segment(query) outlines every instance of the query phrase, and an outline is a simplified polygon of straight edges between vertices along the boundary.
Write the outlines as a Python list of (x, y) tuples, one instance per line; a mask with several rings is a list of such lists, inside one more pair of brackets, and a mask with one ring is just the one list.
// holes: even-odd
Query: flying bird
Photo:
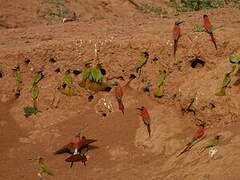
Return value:
[(90, 149), (93, 149), (97, 147), (95, 146), (91, 146), (90, 144), (97, 141), (98, 140), (92, 139), (88, 139), (84, 136), (80, 137), (80, 134), (77, 134), (74, 141), (67, 144), (55, 152), (54, 154), (61, 154), (66, 153), (73, 154), (67, 159), (66, 160), (67, 162), (71, 162), (70, 168), (71, 166), (72, 168), (74, 160), (71, 161), (71, 159), (76, 157), (80, 158), (77, 156), (71, 156), (74, 155), (79, 155), (84, 156), (83, 152), (82, 154), (81, 152), (85, 150), (86, 152)]

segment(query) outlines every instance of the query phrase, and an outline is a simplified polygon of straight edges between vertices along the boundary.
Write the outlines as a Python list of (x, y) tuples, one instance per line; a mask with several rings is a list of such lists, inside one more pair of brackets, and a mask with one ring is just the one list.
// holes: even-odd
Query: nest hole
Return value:
[(91, 95), (89, 96), (88, 97), (88, 102), (90, 102), (95, 98), (93, 97), (95, 96)]
[(24, 62), (24, 63), (28, 65), (31, 61), (31, 60), (26, 58)]
[(112, 87), (108, 87), (110, 86), (106, 87), (104, 91), (109, 92), (111, 91)]
[(204, 67), (205, 63), (206, 62), (201, 59), (197, 57), (193, 58), (191, 61), (190, 59), (190, 64), (192, 68)]
[(49, 61), (51, 63), (55, 63), (57, 61), (53, 58), (50, 58)]
[(82, 71), (78, 69), (74, 70), (73, 69), (73, 74), (77, 76), (77, 75), (81, 74)]
[(57, 73), (60, 73), (61, 72), (60, 68), (59, 68), (55, 69), (56, 74)]
[(100, 68), (100, 70), (102, 74), (102, 75), (106, 75), (106, 70), (104, 68)]

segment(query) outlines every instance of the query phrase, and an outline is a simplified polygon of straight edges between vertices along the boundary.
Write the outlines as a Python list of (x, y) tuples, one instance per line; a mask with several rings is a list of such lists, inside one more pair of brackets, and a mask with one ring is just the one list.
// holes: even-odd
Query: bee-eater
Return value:
[(46, 163), (44, 159), (41, 157), (39, 159), (39, 166), (40, 172), (40, 176), (44, 173), (48, 175), (51, 175), (52, 177), (53, 174), (49, 167)]
[(205, 29), (206, 32), (211, 36), (211, 40), (213, 43), (216, 49), (217, 49), (217, 46), (216, 41), (213, 35), (213, 27), (210, 21), (208, 16), (206, 15), (207, 14), (203, 15), (203, 25)]
[[(60, 154), (67, 153), (76, 155), (77, 154), (82, 153), (80, 152), (84, 149), (87, 149), (87, 152), (89, 148), (91, 148), (90, 144), (94, 142), (96, 142), (96, 140), (94, 139), (88, 139), (84, 136), (80, 137), (80, 134), (77, 134), (75, 137), (75, 138), (74, 142), (70, 142), (72, 143), (67, 144), (60, 149), (55, 152), (54, 154)], [(73, 160), (70, 167), (72, 167), (74, 161)]]
[(177, 157), (178, 157), (184, 153), (190, 150), (194, 144), (195, 145), (198, 141), (199, 143), (200, 138), (202, 138), (205, 132), (205, 123), (202, 123), (202, 125), (201, 123), (195, 132), (193, 136), (192, 141), (188, 143), (184, 149)]
[(16, 72), (15, 76), (17, 89), (16, 90), (16, 95), (17, 97), (20, 96), (21, 87), (23, 80), (22, 79), (22, 75), (20, 70), (20, 66), (17, 66), (14, 70), (13, 68), (14, 72), (15, 70)]
[(176, 21), (172, 30), (174, 43), (173, 55), (175, 56), (177, 49), (177, 47), (178, 41), (181, 35), (181, 30), (179, 25), (185, 21)]
[(142, 68), (147, 62), (149, 58), (149, 53), (146, 51), (142, 53), (140, 58), (135, 66), (136, 73), (138, 74), (138, 78), (139, 78), (141, 74)]
[(220, 135), (218, 135), (208, 141), (207, 144), (205, 144), (202, 151), (200, 152), (203, 152), (205, 150), (218, 145), (219, 141)]
[(120, 110), (121, 110), (124, 115), (124, 106), (122, 101), (123, 95), (124, 94), (123, 87), (122, 87), (118, 84), (114, 89), (114, 93), (118, 103), (119, 109)]
[(45, 77), (44, 76), (42, 71), (39, 71), (34, 74), (32, 84), (33, 86), (38, 84), (40, 80), (41, 80)]
[(146, 108), (147, 107), (142, 106), (142, 107), (136, 109), (139, 110), (141, 114), (140, 114), (144, 123), (147, 127), (148, 133), (150, 138), (151, 134), (151, 127), (150, 129), (151, 121), (150, 116)]

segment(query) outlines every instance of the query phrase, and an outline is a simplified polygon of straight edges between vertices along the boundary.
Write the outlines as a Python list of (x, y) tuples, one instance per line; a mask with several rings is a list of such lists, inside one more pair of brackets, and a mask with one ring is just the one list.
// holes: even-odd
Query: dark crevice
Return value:
[(26, 58), (24, 62), (24, 63), (28, 65), (31, 61), (31, 60)]
[(73, 74), (77, 76), (77, 75), (81, 74), (82, 71), (78, 69), (74, 70), (73, 69)]
[(233, 85), (236, 86), (240, 85), (240, 78), (236, 80)]
[(205, 65), (205, 61), (204, 61), (197, 57), (193, 58), (191, 61), (190, 59), (191, 66), (192, 68), (203, 67)]
[(104, 91), (109, 92), (111, 91), (112, 87), (106, 87)]
[(91, 102), (94, 98), (93, 94), (92, 96), (91, 94), (88, 98), (88, 102)]
[(53, 58), (50, 58), (49, 61), (51, 63), (55, 63), (57, 61)]
[(100, 70), (102, 74), (102, 75), (106, 75), (106, 70), (102, 68), (100, 68)]
[(60, 73), (61, 72), (60, 68), (59, 68), (55, 69), (56, 74), (57, 73)]

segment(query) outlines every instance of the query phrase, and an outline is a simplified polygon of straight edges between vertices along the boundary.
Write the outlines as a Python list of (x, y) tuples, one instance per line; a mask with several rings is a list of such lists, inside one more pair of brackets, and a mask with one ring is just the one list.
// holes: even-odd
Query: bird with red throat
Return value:
[(150, 116), (147, 109), (145, 109), (147, 108), (143, 106), (139, 108), (136, 109), (140, 111), (140, 116), (141, 116), (144, 123), (147, 127), (148, 133), (150, 138), (151, 136), (151, 129), (150, 124), (151, 126), (151, 121)]
[(206, 32), (210, 35), (211, 39), (211, 41), (212, 41), (214, 45), (216, 50), (217, 50), (217, 46), (216, 41), (213, 34), (213, 27), (208, 16), (209, 15), (204, 14), (206, 15), (203, 15), (203, 25), (205, 29)]
[(185, 21), (178, 21), (180, 20), (176, 21), (172, 30), (174, 43), (174, 47), (173, 51), (174, 49), (173, 53), (174, 57), (175, 57), (177, 49), (178, 41), (181, 35), (181, 33), (180, 24), (184, 22)]

